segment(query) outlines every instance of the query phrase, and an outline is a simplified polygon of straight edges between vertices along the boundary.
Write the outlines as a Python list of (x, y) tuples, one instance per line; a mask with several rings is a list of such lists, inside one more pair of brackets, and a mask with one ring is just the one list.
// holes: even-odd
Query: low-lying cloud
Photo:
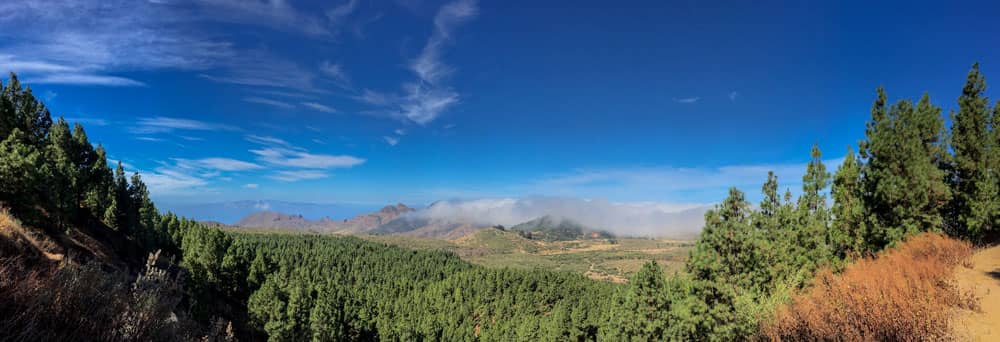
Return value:
[(606, 200), (544, 197), (515, 198), (440, 201), (411, 215), (436, 220), (470, 223), (480, 225), (499, 225), (511, 226), (547, 215), (557, 218), (570, 219), (592, 228), (605, 230), (621, 236), (690, 237), (700, 232), (704, 222), (703, 213), (710, 207), (705, 204), (677, 204), (653, 202), (611, 202)]

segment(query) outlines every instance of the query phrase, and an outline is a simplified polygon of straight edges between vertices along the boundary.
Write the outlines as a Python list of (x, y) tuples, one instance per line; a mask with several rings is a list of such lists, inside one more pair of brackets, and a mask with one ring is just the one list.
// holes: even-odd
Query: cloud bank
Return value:
[(558, 218), (571, 219), (592, 228), (606, 230), (620, 236), (692, 237), (700, 231), (704, 223), (703, 214), (710, 206), (703, 204), (676, 204), (652, 202), (611, 202), (607, 200), (545, 197), (511, 198), (439, 201), (426, 208), (410, 215), (435, 220), (470, 223), (480, 225), (500, 225), (511, 226), (547, 215)]

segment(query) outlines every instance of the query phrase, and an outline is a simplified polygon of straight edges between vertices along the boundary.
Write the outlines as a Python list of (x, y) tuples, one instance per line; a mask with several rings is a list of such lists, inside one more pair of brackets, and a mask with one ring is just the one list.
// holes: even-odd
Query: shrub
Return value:
[(850, 265), (839, 275), (825, 269), (818, 274), (813, 287), (793, 297), (790, 303), (778, 309), (773, 320), (762, 326), (762, 337), (776, 341), (785, 340), (885, 340), (900, 341), (943, 340), (950, 339), (950, 316), (956, 307), (978, 309), (978, 299), (957, 289), (953, 276), (954, 266), (967, 265), (973, 249), (969, 243), (951, 239), (939, 234), (925, 233), (910, 238), (896, 247), (887, 250), (876, 258), (863, 258)]

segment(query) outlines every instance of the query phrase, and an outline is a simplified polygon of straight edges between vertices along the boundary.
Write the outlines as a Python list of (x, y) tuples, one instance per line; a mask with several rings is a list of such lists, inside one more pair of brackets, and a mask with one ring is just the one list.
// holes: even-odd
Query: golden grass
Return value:
[(775, 341), (788, 340), (904, 341), (953, 340), (951, 317), (958, 308), (977, 309), (979, 300), (970, 293), (963, 292), (955, 285), (954, 268), (959, 265), (969, 266), (972, 248), (969, 243), (951, 239), (939, 234), (925, 233), (913, 237), (873, 259), (867, 258), (856, 261), (839, 274), (824, 270), (819, 273), (812, 288), (793, 297), (791, 303), (778, 309), (774, 319), (762, 327), (762, 336)]

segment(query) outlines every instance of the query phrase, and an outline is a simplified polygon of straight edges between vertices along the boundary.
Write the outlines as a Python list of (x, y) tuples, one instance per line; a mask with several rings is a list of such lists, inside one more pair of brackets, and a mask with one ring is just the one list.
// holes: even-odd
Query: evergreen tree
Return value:
[(629, 283), (629, 289), (625, 296), (623, 309), (626, 317), (622, 323), (625, 336), (632, 340), (645, 341), (663, 340), (670, 324), (669, 314), (670, 308), (670, 300), (667, 296), (666, 279), (662, 271), (655, 261), (651, 261), (644, 264), (640, 270), (635, 274)]
[(46, 191), (49, 196), (50, 203), (62, 223), (74, 218), (75, 211), (78, 206), (76, 190), (80, 180), (78, 171), (74, 163), (74, 141), (67, 122), (60, 117), (56, 124), (52, 125), (46, 151), (47, 159), (52, 171), (52, 176), (44, 183), (50, 188)]
[(38, 192), (39, 184), (43, 184), (40, 178), (43, 167), (43, 159), (42, 152), (28, 142), (29, 138), (20, 129), (15, 127), (0, 143), (0, 190), (0, 200), (20, 211), (29, 208), (35, 203), (39, 203)]
[(813, 272), (830, 254), (826, 241), (830, 213), (826, 206), (826, 195), (823, 191), (828, 187), (830, 176), (822, 162), (822, 154), (818, 146), (814, 145), (810, 152), (811, 159), (807, 166), (806, 174), (802, 177), (803, 185), (803, 193), (799, 199), (797, 215), (798, 221), (794, 231), (794, 237), (791, 244), (794, 248), (789, 252), (794, 258), (791, 269), (799, 274), (795, 277), (796, 284), (802, 284), (810, 278)]
[(129, 185), (125, 175), (123, 164), (119, 161), (115, 170), (114, 175), (113, 195), (115, 204), (115, 212), (114, 217), (117, 222), (113, 225), (121, 231), (131, 234), (132, 230), (130, 223), (130, 219), (131, 205), (132, 201), (129, 192)]
[(997, 147), (990, 131), (990, 110), (988, 100), (984, 95), (986, 88), (985, 78), (980, 74), (978, 62), (972, 66), (958, 101), (959, 109), (951, 114), (951, 146), (954, 155), (949, 177), (951, 188), (954, 195), (951, 205), (949, 231), (953, 234), (979, 241), (996, 229), (995, 222), (1000, 211), (1000, 204), (997, 200), (997, 194), (1000, 190), (997, 186), (996, 173), (996, 162), (991, 155)]
[(867, 160), (862, 170), (865, 197), (863, 201), (875, 220), (874, 225), (870, 227), (870, 241), (877, 249), (900, 240), (906, 235), (922, 231), (939, 230), (943, 224), (942, 209), (951, 197), (942, 168), (946, 153), (943, 143), (943, 121), (940, 115), (940, 108), (932, 105), (928, 96), (924, 95), (915, 109), (910, 100), (901, 100), (890, 108), (886, 107), (886, 95), (880, 87), (872, 111), (872, 120), (867, 123), (866, 140), (861, 142), (861, 156)]
[(850, 252), (860, 253), (873, 252), (875, 247), (865, 244), (868, 239), (867, 222), (867, 215), (863, 201), (863, 191), (861, 181), (861, 168), (852, 149), (848, 147), (844, 161), (835, 173), (832, 188), (833, 205), (832, 210), (833, 219), (829, 235), (830, 244), (834, 254), (842, 258), (846, 257)]
[(25, 143), (40, 147), (48, 135), (52, 120), (49, 112), (42, 103), (37, 100), (32, 94), (30, 87), (23, 88), (15, 74), (11, 72), (9, 80), (5, 87), (0, 81), (0, 87), (2, 91), (0, 103), (0, 137), (6, 137), (15, 128), (19, 128), (25, 136)]

